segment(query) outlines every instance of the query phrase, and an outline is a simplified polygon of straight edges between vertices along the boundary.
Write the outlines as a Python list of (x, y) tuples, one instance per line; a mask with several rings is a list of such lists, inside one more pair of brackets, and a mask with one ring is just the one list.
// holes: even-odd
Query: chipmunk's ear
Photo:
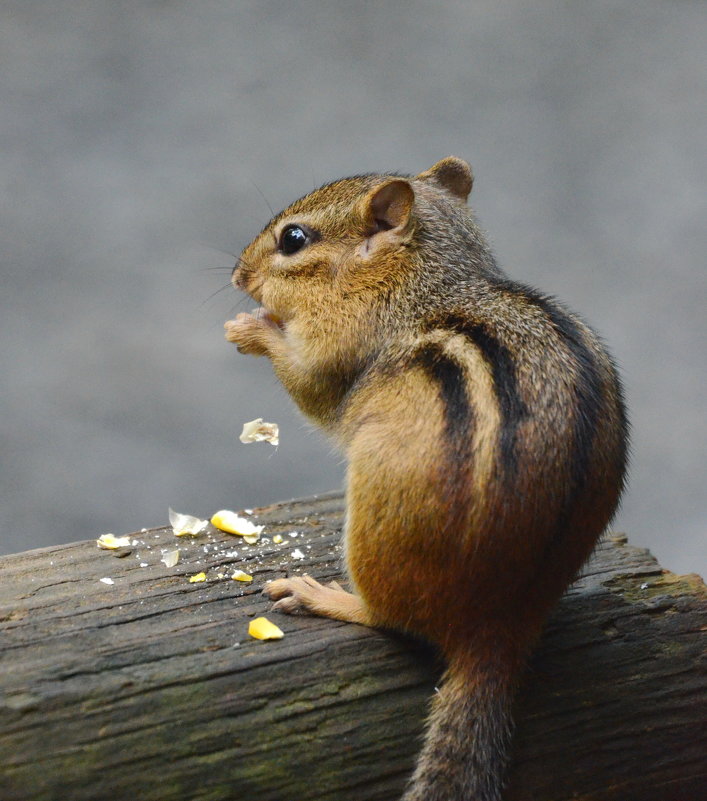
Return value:
[(369, 229), (369, 237), (381, 232), (392, 231), (403, 233), (408, 229), (414, 200), (414, 192), (409, 182), (403, 179), (392, 179), (372, 190), (365, 198), (365, 213)]
[(441, 160), (424, 172), (417, 175), (417, 180), (423, 181), (435, 184), (441, 189), (450, 194), (459, 201), (465, 204), (473, 185), (473, 176), (472, 171), (468, 163), (456, 157), (451, 156)]
[(391, 246), (397, 247), (401, 241), (409, 239), (412, 229), (412, 210), (415, 198), (414, 191), (409, 181), (405, 179), (391, 178), (367, 193), (362, 200), (362, 211), (365, 223), (365, 237), (359, 249), (359, 254), (366, 260)]

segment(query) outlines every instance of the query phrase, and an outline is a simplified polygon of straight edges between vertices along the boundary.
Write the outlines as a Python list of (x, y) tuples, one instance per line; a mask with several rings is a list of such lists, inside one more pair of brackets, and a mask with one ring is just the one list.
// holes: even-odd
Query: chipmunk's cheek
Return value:
[(246, 293), (258, 303), (262, 303), (262, 282), (252, 278), (249, 280), (244, 280), (239, 284), (239, 288)]

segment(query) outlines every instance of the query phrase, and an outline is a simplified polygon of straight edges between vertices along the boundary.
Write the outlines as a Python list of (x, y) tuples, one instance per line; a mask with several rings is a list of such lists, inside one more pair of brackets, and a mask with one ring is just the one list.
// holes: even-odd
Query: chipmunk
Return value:
[(262, 305), (226, 323), (226, 337), (244, 354), (265, 355), (301, 411), (330, 435), (347, 454), (345, 558), (354, 593), (303, 576), (271, 581), (264, 590), (283, 613), (303, 612), (413, 634), (437, 645), (448, 663), (443, 683), (433, 700), (426, 739), (403, 801), (497, 801), (501, 796), (511, 729), (511, 701), (525, 662), (549, 612), (576, 575), (615, 512), (624, 483), (627, 454), (627, 423), (617, 371), (599, 339), (579, 318), (554, 299), (510, 279), (499, 269), (466, 202), (473, 182), (470, 166), (450, 156), (419, 175), (369, 174), (339, 180), (310, 193), (277, 215), (244, 251), (233, 272), (233, 283)]

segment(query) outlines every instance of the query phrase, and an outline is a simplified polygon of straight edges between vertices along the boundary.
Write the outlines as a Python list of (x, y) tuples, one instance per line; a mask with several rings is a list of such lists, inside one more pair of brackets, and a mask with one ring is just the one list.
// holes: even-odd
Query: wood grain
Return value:
[[(277, 615), (260, 591), (266, 580), (297, 572), (340, 581), (342, 496), (336, 493), (255, 510), (257, 521), (266, 525), (262, 541), (254, 545), (212, 529), (195, 539), (176, 538), (168, 527), (134, 533), (128, 552), (100, 551), (93, 540), (0, 558), (0, 798), (4, 801), (70, 799), (74, 801), (170, 801), (256, 798), (260, 801), (390, 801), (400, 794), (419, 747), (426, 707), (442, 669), (428, 648), (397, 636), (322, 619)], [(622, 535), (607, 536), (583, 575), (558, 606), (529, 669), (517, 705), (517, 727), (508, 801), (674, 801), (702, 801), (707, 795), (705, 648), (707, 594), (700, 578), (666, 573), (647, 551), (629, 546)], [(265, 613), (286, 632), (283, 640), (260, 643), (247, 635), (248, 620)], [(182, 549), (178, 566), (169, 569), (160, 562), (162, 550)], [(255, 576), (251, 585), (230, 580), (234, 568)], [(204, 570), (208, 581), (192, 585), (187, 577)]]

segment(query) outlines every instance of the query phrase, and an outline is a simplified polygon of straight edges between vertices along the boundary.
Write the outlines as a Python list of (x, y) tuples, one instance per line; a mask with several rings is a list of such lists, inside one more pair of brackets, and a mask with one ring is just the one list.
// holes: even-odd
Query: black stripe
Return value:
[(603, 407), (602, 388), (602, 379), (593, 354), (586, 344), (581, 329), (562, 308), (550, 299), (532, 290), (523, 289), (523, 294), (528, 300), (542, 310), (551, 322), (571, 353), (576, 365), (574, 424), (574, 446), (570, 470), (571, 480), (571, 494), (568, 503), (568, 513), (576, 496), (582, 492), (587, 476), (592, 455), (596, 427)]
[(506, 346), (482, 324), (472, 322), (458, 315), (448, 315), (443, 318), (430, 320), (426, 325), (426, 329), (439, 328), (452, 331), (468, 338), (478, 349), (491, 371), (496, 395), (502, 419), (499, 444), (502, 465), (507, 480), (513, 480), (518, 466), (518, 457), (516, 445), (519, 424), (528, 414), (527, 408), (521, 397), (514, 358)]
[(468, 514), (470, 499), (470, 478), (473, 468), (472, 438), (474, 422), (474, 414), (466, 390), (466, 380), (462, 366), (445, 352), (442, 343), (429, 343), (420, 346), (413, 356), (413, 363), (418, 365), (437, 386), (443, 407), (444, 421), (444, 444), (447, 458), (439, 464), (441, 484), (440, 488), (445, 496), (447, 512), (440, 521), (442, 531), (448, 533), (464, 531), (468, 523)]
[(532, 288), (512, 281), (504, 281), (497, 284), (499, 288), (521, 297), (541, 310), (551, 323), (570, 352), (576, 368), (573, 434), (574, 443), (570, 465), (569, 490), (558, 516), (555, 536), (547, 548), (559, 537), (564, 536), (575, 506), (585, 487), (593, 454), (594, 440), (597, 424), (604, 406), (602, 395), (602, 378), (594, 355), (585, 342), (585, 336), (580, 325), (573, 320), (568, 312), (554, 299), (544, 295)]
[(467, 396), (465, 376), (462, 368), (453, 358), (446, 354), (442, 345), (438, 343), (429, 343), (421, 347), (414, 355), (414, 362), (425, 370), (438, 386), (441, 399), (443, 403), (445, 424), (445, 435), (448, 446), (456, 456), (470, 455), (471, 434), (473, 425), (473, 411)]

